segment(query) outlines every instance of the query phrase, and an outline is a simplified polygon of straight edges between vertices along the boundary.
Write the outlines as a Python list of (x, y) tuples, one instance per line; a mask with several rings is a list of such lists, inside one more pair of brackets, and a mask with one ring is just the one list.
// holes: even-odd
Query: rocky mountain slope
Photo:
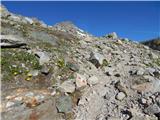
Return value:
[(142, 44), (130, 41), (126, 39), (120, 39), (115, 32), (103, 37), (96, 37), (85, 32), (69, 22), (64, 22), (57, 24), (54, 26), (49, 26), (42, 22), (34, 18), (30, 18), (10, 13), (4, 6), (1, 6), (1, 59), (1, 101), (1, 114), (3, 120), (160, 120), (160, 52), (152, 49)]
[(152, 48), (152, 49), (159, 50), (160, 52), (160, 38), (156, 38), (154, 39), (142, 42), (142, 44), (146, 45)]

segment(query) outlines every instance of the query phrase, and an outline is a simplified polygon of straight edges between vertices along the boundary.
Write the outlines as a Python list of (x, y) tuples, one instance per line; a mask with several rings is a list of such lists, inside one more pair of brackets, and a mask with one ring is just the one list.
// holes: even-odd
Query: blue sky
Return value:
[(29, 1), (25, 2), (25, 1), (21, 2), (11, 1), (13, 2), (6, 1), (5, 2), (1, 2), (8, 8), (8, 10), (14, 13), (20, 14), (24, 16), (33, 17), (35, 17), (43, 21), (47, 24), (49, 25), (53, 25), (59, 22), (66, 21), (71, 21), (80, 28), (96, 36), (102, 36), (108, 33), (113, 32), (117, 32), (117, 34), (121, 37), (126, 37), (130, 39), (139, 41), (154, 38), (160, 36), (160, 2), (140, 2), (136, 1), (132, 2), (130, 1), (120, 2), (116, 2), (112, 1), (112, 2), (107, 1), (95, 2), (97, 1), (91, 2), (82, 1), (80, 2), (76, 1), (66, 2), (47, 1), (43, 2), (42, 1), (37, 2)]

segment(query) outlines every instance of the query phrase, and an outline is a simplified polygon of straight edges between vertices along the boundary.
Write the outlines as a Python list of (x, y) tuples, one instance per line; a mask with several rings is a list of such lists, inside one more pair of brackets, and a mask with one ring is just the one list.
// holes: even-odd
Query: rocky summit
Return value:
[(49, 26), (43, 22), (34, 18), (30, 18), (11, 13), (2, 5), (0, 9), (1, 13), (1, 102), (0, 110), (1, 112), (2, 120), (160, 120), (160, 52), (142, 44), (125, 38), (121, 38), (114, 32), (102, 37), (96, 37), (80, 29), (70, 22), (65, 22), (59, 23), (53, 26)]

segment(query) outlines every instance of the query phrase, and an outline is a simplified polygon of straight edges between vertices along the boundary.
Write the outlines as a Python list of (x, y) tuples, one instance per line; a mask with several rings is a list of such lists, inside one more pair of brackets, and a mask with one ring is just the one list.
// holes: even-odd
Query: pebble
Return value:
[(139, 68), (136, 73), (136, 75), (139, 75), (140, 76), (144, 74), (145, 70), (143, 68)]
[(89, 85), (94, 85), (99, 83), (99, 79), (95, 76), (91, 76), (93, 77), (90, 77), (87, 81)]
[(73, 93), (75, 90), (75, 83), (74, 85), (73, 80), (66, 80), (68, 81), (64, 81), (60, 86), (60, 90), (64, 91), (62, 92)]
[(126, 97), (125, 93), (121, 92), (120, 92), (116, 95), (116, 99), (121, 101), (122, 100)]
[(23, 99), (23, 97), (19, 97), (21, 96), (14, 98), (14, 100), (18, 101), (22, 101)]
[(47, 66), (43, 66), (41, 70), (41, 74), (42, 73), (46, 75), (48, 74), (50, 70)]
[(34, 93), (32, 92), (28, 92), (28, 93), (24, 95), (27, 97), (33, 97), (34, 95)]
[(147, 100), (145, 98), (141, 98), (141, 101), (139, 101), (143, 104), (147, 104)]
[(51, 96), (55, 96), (56, 95), (56, 91), (52, 91), (54, 92), (51, 92)]
[(16, 103), (10, 101), (6, 103), (6, 108), (8, 108), (14, 106), (15, 104)]
[(144, 110), (145, 113), (150, 114), (148, 115), (160, 113), (160, 109), (158, 105), (157, 104), (154, 104), (150, 105), (146, 108)]

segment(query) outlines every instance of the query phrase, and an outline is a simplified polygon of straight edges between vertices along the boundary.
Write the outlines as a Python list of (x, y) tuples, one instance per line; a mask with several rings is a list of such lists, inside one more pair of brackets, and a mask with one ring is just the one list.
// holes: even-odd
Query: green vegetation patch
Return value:
[(3, 76), (3, 79), (1, 80), (9, 80), (14, 79), (12, 78), (16, 75), (25, 74), (30, 70), (36, 69), (40, 69), (42, 67), (39, 64), (39, 62), (37, 58), (34, 54), (29, 53), (23, 50), (15, 49), (2, 49), (1, 52), (1, 68)]

